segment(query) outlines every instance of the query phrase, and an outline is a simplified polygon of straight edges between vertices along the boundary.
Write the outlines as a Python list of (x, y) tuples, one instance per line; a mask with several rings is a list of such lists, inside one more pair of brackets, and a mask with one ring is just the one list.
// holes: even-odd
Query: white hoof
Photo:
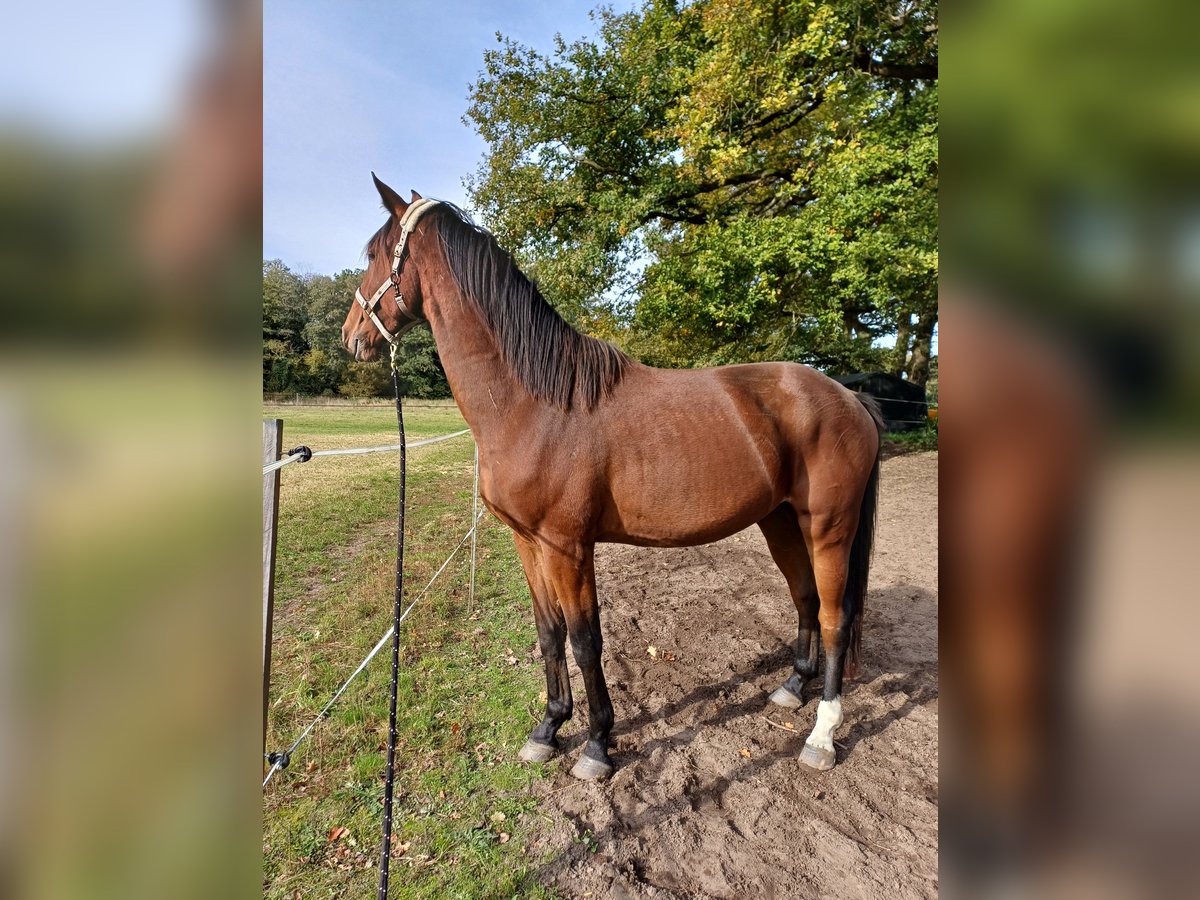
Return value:
[(550, 744), (546, 744), (529, 739), (520, 750), (518, 755), (521, 760), (525, 762), (545, 762), (554, 756), (557, 751), (556, 747)]
[(594, 780), (610, 776), (614, 770), (613, 765), (598, 761), (584, 754), (580, 757), (570, 772), (574, 777), (581, 780)]
[(836, 755), (834, 750), (818, 747), (806, 742), (800, 756), (801, 762), (816, 770), (825, 771), (833, 768), (836, 763)]
[(800, 708), (803, 704), (802, 698), (798, 696), (787, 688), (782, 686), (772, 693), (769, 698), (770, 702), (782, 707), (790, 709)]

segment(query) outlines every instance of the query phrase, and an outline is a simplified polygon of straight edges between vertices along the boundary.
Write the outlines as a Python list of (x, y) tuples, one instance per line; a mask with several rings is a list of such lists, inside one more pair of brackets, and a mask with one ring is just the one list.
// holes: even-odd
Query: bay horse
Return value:
[(818, 632), (825, 659), (822, 701), (799, 759), (816, 770), (836, 764), (833, 734), (842, 721), (842, 673), (856, 669), (876, 509), (882, 423), (873, 403), (805, 365), (777, 362), (688, 370), (659, 369), (639, 364), (608, 343), (581, 334), (560, 317), (493, 238), (452, 205), (414, 195), (408, 203), (373, 174), (388, 220), (368, 242), (368, 266), (342, 330), (343, 345), (360, 362), (377, 358), (384, 346), (421, 322), (428, 322), (456, 403), (478, 442), (480, 495), (488, 509), (512, 530), (531, 594), (548, 689), (544, 717), (519, 753), (524, 761), (547, 761), (557, 750), (556, 733), (574, 709), (564, 649), (568, 636), (585, 685), (589, 714), (587, 742), (571, 773), (582, 780), (609, 776), (614, 769), (608, 750), (614, 714), (601, 664), (602, 635), (594, 567), (596, 542), (679, 548), (716, 541), (757, 523), (787, 582), (799, 619), (793, 674), (769, 699), (787, 708), (801, 707), (805, 683), (818, 675)]

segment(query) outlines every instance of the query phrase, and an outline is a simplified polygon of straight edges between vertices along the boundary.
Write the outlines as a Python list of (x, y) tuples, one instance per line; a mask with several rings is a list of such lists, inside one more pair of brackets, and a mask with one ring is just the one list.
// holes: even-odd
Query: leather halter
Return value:
[(377, 313), (381, 300), (389, 288), (394, 288), (398, 311), (409, 320), (406, 324), (410, 327), (421, 320), (409, 309), (400, 289), (400, 274), (408, 237), (414, 231), (418, 221), (426, 212), (441, 202), (437, 200), (421, 198), (410, 204), (400, 220), (401, 234), (394, 251), (391, 271), (388, 278), (384, 280), (369, 301), (363, 295), (360, 288), (356, 290), (355, 300), (383, 337), (394, 346), (398, 339), (398, 335), (394, 335), (384, 326)]

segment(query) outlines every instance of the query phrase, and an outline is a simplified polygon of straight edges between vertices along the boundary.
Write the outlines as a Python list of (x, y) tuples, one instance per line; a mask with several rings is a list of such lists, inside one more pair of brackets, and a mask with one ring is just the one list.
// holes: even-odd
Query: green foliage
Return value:
[[(487, 53), (467, 114), (489, 146), (485, 160), (468, 185), (474, 203), (502, 243), (513, 249), (548, 297), (573, 322), (616, 341), (649, 363), (689, 365), (773, 358), (797, 359), (837, 370), (887, 368), (923, 382), (936, 315), (937, 255), (937, 36), (935, 3), (704, 0), (686, 5), (666, 0), (648, 0), (640, 10), (621, 15), (603, 7), (594, 13), (597, 37), (568, 44), (560, 38), (549, 56), (499, 36), (500, 48)], [(878, 337), (895, 334), (898, 351), (876, 347)]]
[[(363, 274), (361, 270), (347, 269), (332, 277), (323, 275), (297, 276), (280, 259), (263, 263), (263, 391), (361, 398), (392, 395), (390, 370), (386, 362), (359, 363), (351, 359), (341, 344), (341, 328)], [(402, 338), (398, 362), (404, 396), (423, 398), (449, 397), (450, 392), (430, 332), (419, 327)]]
[(401, 389), (405, 396), (421, 398), (434, 398), (450, 396), (448, 384), (441, 366), (432, 332), (424, 327), (416, 327), (402, 338), (397, 359), (397, 364)]
[(938, 451), (939, 444), (938, 421), (934, 419), (921, 428), (902, 432), (890, 432), (885, 435), (885, 442), (890, 444), (893, 452)]

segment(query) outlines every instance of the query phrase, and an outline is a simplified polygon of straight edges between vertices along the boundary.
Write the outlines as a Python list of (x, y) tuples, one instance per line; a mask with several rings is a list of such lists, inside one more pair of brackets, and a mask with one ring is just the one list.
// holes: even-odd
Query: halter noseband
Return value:
[(390, 274), (379, 287), (369, 302), (363, 295), (360, 288), (356, 290), (355, 300), (385, 339), (394, 347), (399, 337), (390, 333), (376, 314), (382, 298), (389, 288), (394, 288), (397, 305), (400, 313), (409, 320), (409, 324), (414, 324), (419, 321), (417, 316), (409, 309), (400, 289), (400, 271), (403, 263), (407, 240), (422, 215), (441, 202), (436, 200), (421, 198), (410, 204), (400, 220), (401, 234), (393, 254), (393, 261)]

